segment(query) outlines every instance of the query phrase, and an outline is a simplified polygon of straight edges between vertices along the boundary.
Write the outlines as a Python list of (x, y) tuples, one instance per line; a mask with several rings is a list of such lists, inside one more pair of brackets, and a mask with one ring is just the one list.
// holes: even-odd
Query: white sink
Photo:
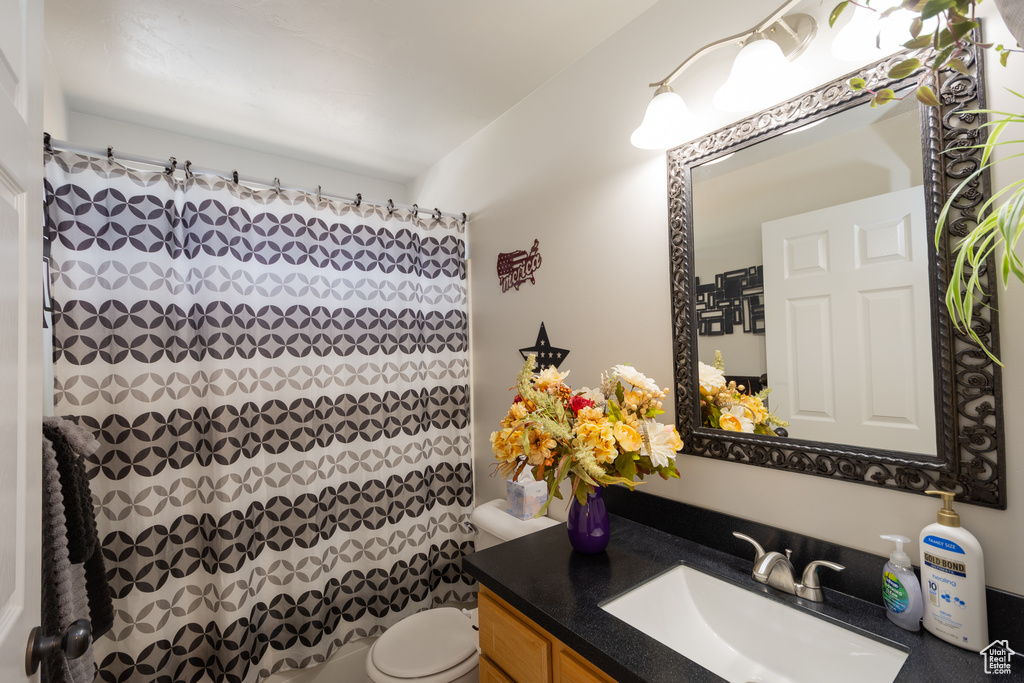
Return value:
[(893, 682), (907, 657), (907, 653), (684, 565), (681, 565), (602, 605), (604, 610), (731, 682), (816, 683), (827, 680), (831, 683)]

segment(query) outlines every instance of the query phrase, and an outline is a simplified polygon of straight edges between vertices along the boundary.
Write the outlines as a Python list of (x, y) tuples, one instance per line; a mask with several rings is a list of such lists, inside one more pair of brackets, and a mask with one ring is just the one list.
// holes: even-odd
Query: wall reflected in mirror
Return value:
[(886, 107), (858, 106), (691, 168), (698, 361), (711, 365), (720, 350), (727, 375), (755, 392), (765, 383), (772, 388), (766, 406), (789, 425), (790, 438), (935, 456), (937, 452), (929, 278), (929, 263), (922, 156), (921, 113), (912, 97)]

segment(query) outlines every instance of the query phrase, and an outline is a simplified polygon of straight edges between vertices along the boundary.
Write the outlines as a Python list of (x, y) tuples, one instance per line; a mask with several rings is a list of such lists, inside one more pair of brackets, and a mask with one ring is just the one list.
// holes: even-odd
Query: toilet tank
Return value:
[(475, 542), (475, 549), (479, 550), (559, 524), (556, 520), (546, 517), (523, 520), (518, 519), (506, 512), (506, 499), (496, 499), (483, 504), (476, 507), (471, 515), (471, 520), (477, 531)]

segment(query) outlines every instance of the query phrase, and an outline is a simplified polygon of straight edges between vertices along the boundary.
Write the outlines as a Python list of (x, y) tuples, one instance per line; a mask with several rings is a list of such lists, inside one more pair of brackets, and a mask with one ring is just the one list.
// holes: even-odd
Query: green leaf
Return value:
[(861, 90), (866, 87), (866, 82), (864, 78), (856, 77), (850, 79), (849, 84), (852, 91), (856, 92)]
[(1010, 50), (1005, 50), (1000, 53), (1000, 62), (1003, 67), (1005, 67), (1010, 54)]
[(963, 21), (952, 24), (951, 29), (954, 39), (959, 40), (979, 26), (978, 22), (967, 20), (969, 21)]
[(920, 17), (915, 17), (912, 21), (909, 30), (911, 35), (915, 38), (919, 36), (923, 27), (923, 22)]
[(924, 6), (927, 0), (904, 0), (902, 4), (903, 9), (909, 10), (913, 12), (920, 13)]
[(829, 17), (829, 26), (833, 27), (838, 19), (849, 3), (849, 1), (845, 0), (834, 7)]
[(886, 87), (885, 89), (879, 90), (874, 96), (871, 102), (872, 106), (879, 106), (884, 105), (895, 99), (895, 94), (893, 90)]
[(932, 34), (926, 34), (914, 38), (904, 43), (903, 42), (903, 47), (909, 49), (921, 49), (929, 47), (932, 43)]
[(909, 58), (897, 64), (890, 69), (888, 73), (888, 77), (894, 79), (902, 79), (914, 73), (921, 65), (920, 59), (915, 58)]
[(928, 19), (934, 17), (955, 5), (955, 0), (927, 0), (921, 9), (920, 13), (922, 19)]
[(952, 59), (945, 65), (948, 67), (964, 75), (969, 75), (968, 69), (961, 59)]
[(916, 95), (917, 100), (929, 106), (939, 106), (940, 103), (933, 89), (926, 85), (917, 88)]

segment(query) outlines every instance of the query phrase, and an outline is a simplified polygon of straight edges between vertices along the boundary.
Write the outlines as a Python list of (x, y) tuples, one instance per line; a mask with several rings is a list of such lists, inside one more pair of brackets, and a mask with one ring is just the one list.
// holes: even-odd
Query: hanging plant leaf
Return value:
[(914, 73), (921, 65), (921, 61), (916, 58), (909, 58), (897, 64), (890, 69), (888, 73), (888, 77), (894, 79), (902, 79)]

